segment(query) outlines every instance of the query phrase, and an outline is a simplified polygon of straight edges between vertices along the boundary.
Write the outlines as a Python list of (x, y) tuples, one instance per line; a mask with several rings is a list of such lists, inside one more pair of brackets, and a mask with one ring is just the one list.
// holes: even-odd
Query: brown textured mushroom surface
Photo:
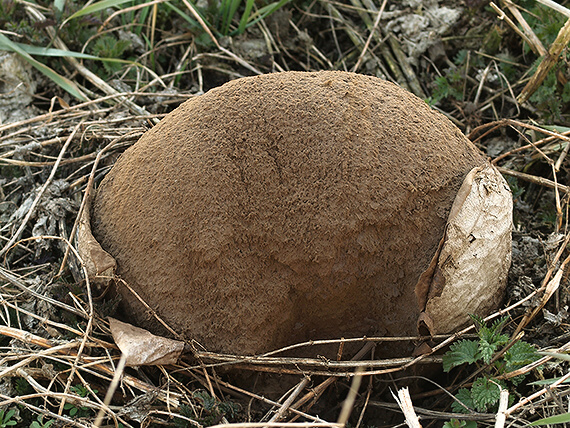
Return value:
[[(413, 292), (421, 274), (428, 268), (444, 232), (447, 217), (462, 181), (472, 168), (485, 165), (485, 157), (447, 119), (418, 98), (395, 85), (373, 77), (341, 72), (286, 72), (235, 80), (181, 105), (147, 133), (121, 157), (98, 188), (91, 212), (93, 235), (117, 261), (117, 272), (168, 324), (189, 339), (195, 339), (208, 350), (238, 353), (258, 353), (305, 340), (373, 335), (414, 335), (420, 310)], [(126, 287), (119, 283), (118, 287), (128, 319), (157, 333), (164, 331)]]

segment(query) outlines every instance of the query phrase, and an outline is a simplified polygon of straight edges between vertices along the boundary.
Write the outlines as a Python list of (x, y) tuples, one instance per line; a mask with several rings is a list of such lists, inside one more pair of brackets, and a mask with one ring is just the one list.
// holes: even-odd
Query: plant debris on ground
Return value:
[[(402, 1), (334, 0), (207, 0), (110, 0), (99, 2), (2, 0), (0, 10), (0, 427), (180, 426), (199, 427), (240, 423), (244, 426), (399, 426), (418, 417), (423, 427), (525, 426), (529, 423), (567, 423), (570, 336), (567, 264), (570, 260), (568, 226), (570, 110), (570, 13), (568, 1), (524, 0), (482, 1), (408, 0)], [(394, 81), (441, 111), (484, 151), (509, 181), (514, 199), (513, 261), (509, 276), (508, 294), (501, 311), (483, 320), (474, 315), (474, 325), (455, 335), (435, 337), (434, 354), (379, 361), (374, 355), (375, 343), (414, 340), (418, 338), (353, 338), (363, 349), (350, 360), (288, 359), (276, 353), (255, 358), (199, 352), (185, 356), (175, 365), (124, 369), (107, 320), (116, 304), (84, 278), (84, 267), (76, 249), (76, 232), (88, 182), (98, 184), (120, 154), (161, 118), (185, 100), (237, 77), (288, 70), (312, 71), (327, 69), (355, 71)], [(225, 366), (235, 367), (252, 381), (248, 387), (225, 374)], [(405, 386), (409, 386), (414, 412), (406, 404)], [(337, 338), (339, 349), (349, 340)]]

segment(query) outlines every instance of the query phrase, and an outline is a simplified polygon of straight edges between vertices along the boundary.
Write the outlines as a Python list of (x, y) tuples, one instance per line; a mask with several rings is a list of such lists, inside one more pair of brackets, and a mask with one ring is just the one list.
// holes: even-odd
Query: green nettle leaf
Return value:
[(509, 340), (509, 336), (500, 333), (500, 329), (498, 329), (494, 326), (490, 327), (482, 327), (478, 333), (482, 341), (486, 341), (491, 345), (495, 346), (495, 348), (506, 344)]
[(532, 345), (526, 342), (518, 340), (505, 354), (504, 357), (506, 364), (505, 370), (508, 372), (512, 371), (538, 360), (540, 356)]
[(443, 368), (445, 372), (449, 372), (453, 368), (466, 363), (471, 364), (475, 362), (479, 359), (478, 350), (478, 343), (470, 340), (462, 340), (455, 343), (450, 346), (450, 350), (443, 357)]
[(503, 330), (509, 319), (508, 315), (503, 317), (498, 319), (494, 321), (491, 327), (492, 330), (497, 334), (501, 334)]
[(471, 389), (471, 396), (473, 400), (473, 403), (476, 409), (481, 412), (485, 412), (499, 401), (500, 395), (500, 388), (497, 384), (492, 382), (486, 377), (476, 379)]
[(480, 355), (485, 364), (489, 364), (491, 360), (493, 355), (496, 351), (498, 347), (498, 343), (490, 343), (486, 340), (482, 339), (479, 343), (479, 349)]
[[(454, 397), (461, 402), (453, 401), (451, 405), (452, 411), (456, 413), (462, 413), (466, 414), (469, 413), (469, 409), (473, 409), (475, 407), (473, 401), (471, 393), (467, 388), (461, 388)], [(463, 403), (466, 407), (464, 407), (461, 403)]]

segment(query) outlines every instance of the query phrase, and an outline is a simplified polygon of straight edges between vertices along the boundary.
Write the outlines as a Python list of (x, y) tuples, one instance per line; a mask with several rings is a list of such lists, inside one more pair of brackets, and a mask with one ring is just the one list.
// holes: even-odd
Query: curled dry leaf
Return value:
[(146, 330), (131, 325), (120, 321), (113, 318), (109, 318), (110, 326), (114, 341), (120, 349), (122, 353), (126, 355), (126, 366), (159, 365), (175, 364), (180, 356), (184, 349), (184, 343), (179, 341), (154, 335)]
[(91, 230), (90, 210), (91, 210), (92, 189), (86, 189), (86, 203), (80, 217), (77, 232), (77, 247), (80, 256), (85, 265), (90, 282), (91, 281), (97, 285), (102, 286), (108, 285), (112, 278), (116, 267), (116, 263), (114, 258), (102, 248), (98, 241), (93, 236)]
[(512, 199), (509, 187), (499, 172), (491, 165), (475, 168), (467, 175), (453, 203), (445, 233), (430, 266), (422, 276), (416, 288), (418, 302), (424, 310), (419, 319), (419, 328), (427, 327), (429, 333), (434, 334), (451, 332), (464, 325), (469, 321), (468, 314), (485, 314), (496, 308), (502, 299), (511, 259)]

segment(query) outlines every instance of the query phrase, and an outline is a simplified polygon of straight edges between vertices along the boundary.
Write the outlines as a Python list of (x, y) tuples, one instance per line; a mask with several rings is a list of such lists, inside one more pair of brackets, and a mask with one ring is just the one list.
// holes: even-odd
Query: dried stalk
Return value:
[(529, 99), (532, 95), (540, 86), (550, 71), (558, 61), (560, 55), (570, 42), (570, 18), (569, 18), (559, 32), (556, 39), (552, 44), (549, 50), (543, 57), (543, 59), (534, 75), (521, 92), (517, 98), (517, 101), (522, 104)]

